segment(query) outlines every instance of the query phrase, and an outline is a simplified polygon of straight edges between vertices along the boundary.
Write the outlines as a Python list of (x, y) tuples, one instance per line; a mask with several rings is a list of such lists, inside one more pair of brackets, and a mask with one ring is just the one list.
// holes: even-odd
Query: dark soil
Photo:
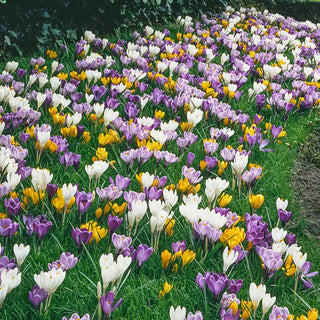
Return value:
[(301, 209), (301, 217), (306, 223), (306, 231), (312, 236), (319, 240), (320, 240), (320, 128), (318, 127), (309, 135), (305, 144), (301, 146), (295, 166), (295, 173), (293, 177), (293, 188), (295, 189), (296, 197), (295, 201), (298, 202)]

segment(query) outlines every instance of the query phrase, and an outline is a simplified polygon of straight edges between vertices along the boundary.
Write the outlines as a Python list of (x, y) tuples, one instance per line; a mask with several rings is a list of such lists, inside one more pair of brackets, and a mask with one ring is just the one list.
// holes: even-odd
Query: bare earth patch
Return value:
[(301, 212), (302, 218), (306, 220), (307, 224), (307, 232), (312, 236), (320, 240), (320, 129), (316, 129), (312, 134), (310, 134), (305, 144), (301, 149), (299, 153), (298, 159), (295, 165), (295, 173), (293, 177), (293, 187), (298, 197), (294, 200), (298, 202), (301, 208)]

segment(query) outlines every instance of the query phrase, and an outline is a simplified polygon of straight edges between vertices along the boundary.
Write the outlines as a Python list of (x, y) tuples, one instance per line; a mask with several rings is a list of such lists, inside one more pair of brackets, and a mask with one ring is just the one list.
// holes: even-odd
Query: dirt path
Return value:
[(301, 208), (301, 214), (303, 219), (306, 219), (307, 225), (307, 232), (312, 236), (316, 237), (316, 239), (320, 240), (320, 129), (316, 128), (312, 134), (310, 134), (304, 146), (300, 149), (297, 161), (295, 165), (295, 173), (293, 177), (292, 185), (297, 195), (295, 201), (297, 201)]

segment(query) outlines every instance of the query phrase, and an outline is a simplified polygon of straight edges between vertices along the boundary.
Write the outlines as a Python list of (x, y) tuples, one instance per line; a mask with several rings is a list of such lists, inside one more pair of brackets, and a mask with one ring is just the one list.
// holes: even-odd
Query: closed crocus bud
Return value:
[(170, 317), (170, 320), (185, 320), (186, 314), (186, 308), (184, 307), (178, 306), (175, 310), (173, 306), (171, 306), (170, 309), (169, 313)]
[(264, 202), (264, 196), (262, 194), (258, 194), (256, 195), (252, 194), (250, 195), (249, 196), (249, 200), (250, 204), (253, 209), (259, 209)]
[(266, 293), (262, 299), (262, 310), (263, 316), (268, 312), (271, 307), (272, 307), (276, 300), (276, 297), (271, 297), (271, 295)]
[(41, 289), (38, 285), (34, 285), (31, 291), (29, 291), (28, 296), (29, 299), (32, 304), (36, 307), (40, 306), (41, 303), (47, 298), (48, 294), (48, 292), (43, 289)]
[(223, 253), (223, 273), (226, 273), (227, 269), (234, 263), (236, 262), (238, 257), (239, 253), (233, 250), (232, 249), (229, 253), (229, 249), (230, 248), (226, 247)]
[(281, 210), (286, 210), (286, 209), (288, 205), (288, 200), (284, 200), (279, 198), (278, 197), (276, 201), (276, 205), (278, 212), (281, 208)]
[(14, 248), (14, 252), (17, 262), (17, 263), (19, 269), (25, 259), (28, 255), (30, 251), (30, 247), (29, 245), (25, 246), (24, 244), (17, 245), (19, 244), (15, 244), (13, 250)]
[(258, 287), (255, 283), (251, 283), (249, 288), (249, 292), (250, 298), (251, 299), (254, 312), (256, 311), (258, 307), (260, 302), (264, 296), (266, 292), (266, 286), (261, 284)]
[(77, 190), (77, 185), (72, 185), (70, 182), (67, 186), (65, 183), (62, 187), (62, 194), (64, 199), (65, 205), (66, 206), (68, 205), (73, 196), (75, 196), (75, 194)]
[(306, 262), (307, 257), (307, 253), (304, 254), (304, 255), (300, 252), (302, 251), (297, 251), (299, 252), (296, 252), (292, 254), (293, 258), (293, 261), (298, 271), (300, 272), (304, 263)]

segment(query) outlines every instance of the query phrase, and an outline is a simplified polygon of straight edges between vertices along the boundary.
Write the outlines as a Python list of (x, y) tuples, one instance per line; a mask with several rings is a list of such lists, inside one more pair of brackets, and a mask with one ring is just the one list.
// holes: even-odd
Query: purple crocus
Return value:
[(118, 230), (122, 223), (123, 219), (124, 218), (119, 218), (116, 216), (112, 216), (110, 213), (108, 216), (108, 225), (109, 235), (112, 236), (112, 234)]
[(19, 227), (19, 223), (14, 222), (9, 218), (2, 218), (4, 219), (0, 219), (0, 235), (3, 235), (1, 236), (11, 238), (17, 231)]
[(21, 209), (21, 205), (19, 199), (17, 198), (13, 199), (13, 198), (6, 199), (5, 197), (4, 203), (7, 210), (9, 214), (13, 215), (17, 215), (20, 211)]
[(52, 222), (47, 220), (45, 215), (40, 215), (35, 217), (32, 224), (33, 230), (40, 240), (42, 240), (44, 237), (50, 230), (52, 226)]
[(28, 292), (28, 297), (32, 304), (36, 307), (40, 306), (41, 303), (47, 298), (48, 294), (48, 292), (43, 289), (39, 289), (41, 288), (36, 284), (32, 287), (32, 290)]
[(49, 200), (51, 201), (51, 200), (56, 193), (58, 188), (58, 185), (54, 184), (52, 184), (48, 183), (47, 186), (47, 188), (46, 188)]
[(279, 209), (278, 212), (278, 216), (280, 221), (282, 222), (283, 226), (288, 223), (291, 218), (292, 214), (292, 212), (290, 211)]
[(80, 191), (82, 192), (77, 191), (75, 195), (75, 199), (77, 206), (79, 212), (83, 214), (91, 207), (93, 199), (93, 194), (91, 193), (87, 193), (84, 191)]
[(302, 265), (300, 276), (303, 283), (304, 288), (312, 288), (313, 286), (312, 279), (310, 279), (319, 273), (318, 271), (317, 271), (309, 273), (310, 270), (312, 266), (311, 262), (307, 261)]
[(114, 294), (112, 291), (108, 291), (105, 296), (101, 296), (100, 301), (100, 302), (102, 309), (106, 316), (108, 318), (113, 311), (121, 304), (122, 300), (122, 298), (121, 297), (115, 305), (113, 305), (114, 301)]
[(153, 247), (149, 247), (145, 244), (140, 244), (137, 249), (136, 251), (136, 255), (135, 256), (137, 260), (138, 267), (141, 267), (148, 259), (151, 255), (153, 251)]
[(92, 231), (90, 231), (86, 228), (80, 228), (82, 229), (76, 228), (77, 229), (72, 228), (71, 233), (71, 235), (73, 239), (76, 243), (78, 248), (78, 250), (80, 250), (82, 246), (88, 243), (92, 236)]

